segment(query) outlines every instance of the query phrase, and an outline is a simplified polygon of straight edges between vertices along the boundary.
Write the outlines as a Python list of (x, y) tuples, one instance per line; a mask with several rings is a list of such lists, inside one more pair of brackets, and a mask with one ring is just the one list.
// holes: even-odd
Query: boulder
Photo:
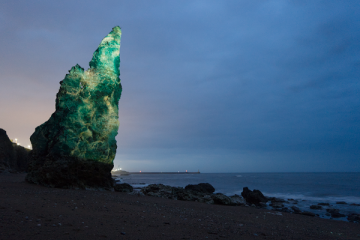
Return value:
[(304, 211), (300, 213), (303, 215), (310, 216), (314, 217), (316, 215), (313, 213), (308, 211)]
[(270, 202), (272, 203), (268, 204), (274, 208), (283, 208), (284, 206), (285, 205), (281, 202)]
[(196, 185), (192, 185), (190, 184), (185, 187), (185, 190), (190, 190), (196, 192), (211, 194), (215, 191), (215, 189), (211, 184), (207, 183), (200, 183)]
[(353, 206), (360, 206), (360, 204), (352, 203), (352, 204), (349, 205)]
[(318, 210), (322, 209), (322, 206), (320, 205), (312, 205), (311, 204), (310, 209), (314, 209)]
[(325, 210), (332, 215), (331, 216), (331, 217), (336, 218), (345, 217), (345, 215), (340, 213), (339, 214), (339, 209), (330, 208)]
[(0, 173), (5, 172), (9, 173), (22, 172), (26, 172), (28, 167), (28, 163), (31, 151), (31, 150), (18, 145), (15, 143), (11, 142), (5, 130), (0, 128)]
[(240, 206), (244, 206), (246, 203), (245, 199), (240, 196), (236, 194), (232, 196), (230, 196), (231, 204), (231, 205)]
[(263, 202), (260, 202), (258, 206), (262, 208), (267, 208), (267, 204)]
[(123, 184), (115, 184), (114, 189), (115, 191), (120, 192), (133, 192), (133, 188), (130, 184), (126, 183), (121, 183)]
[(231, 199), (227, 196), (223, 194), (219, 193), (215, 193), (217, 194), (213, 194), (211, 197), (213, 200), (215, 204), (226, 205), (232, 205), (232, 203)]
[(291, 208), (294, 212), (295, 213), (300, 213), (301, 211), (298, 207), (294, 206), (291, 206)]
[(347, 218), (348, 221), (351, 222), (355, 222), (360, 223), (360, 214), (354, 213), (350, 214), (349, 214)]
[(114, 182), (111, 176), (111, 172), (117, 147), (115, 137), (118, 132), (119, 123), (118, 118), (118, 104), (122, 90), (119, 77), (121, 28), (115, 26), (110, 33), (103, 39), (89, 64), (90, 68), (86, 71), (78, 65), (74, 66), (60, 83), (60, 88), (56, 98), (56, 109), (48, 121), (37, 127), (30, 138), (33, 148), (29, 164), (29, 170), (26, 180), (31, 183), (39, 184), (50, 187), (69, 188), (83, 188), (112, 189)]
[(252, 204), (259, 205), (260, 202), (262, 202), (266, 203), (268, 200), (261, 192), (261, 191), (255, 189), (252, 191), (247, 188), (249, 187), (245, 187), (244, 186), (243, 191), (241, 194), (242, 196), (250, 206)]
[[(141, 189), (141, 192), (145, 194), (143, 195), (158, 197), (172, 199), (178, 199), (178, 193), (179, 194), (180, 194), (184, 192), (184, 189), (180, 187), (172, 187), (167, 185), (159, 184), (151, 184)], [(195, 198), (191, 198), (191, 196), (190, 195), (188, 199), (179, 199), (180, 200), (185, 200), (192, 201), (196, 200)]]

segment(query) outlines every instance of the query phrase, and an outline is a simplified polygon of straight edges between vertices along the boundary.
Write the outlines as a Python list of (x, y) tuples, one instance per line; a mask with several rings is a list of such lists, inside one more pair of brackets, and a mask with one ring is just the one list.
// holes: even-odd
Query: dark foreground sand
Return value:
[(275, 211), (245, 207), (222, 206), (172, 200), (143, 196), (138, 196), (115, 192), (62, 189), (52, 189), (24, 182), (25, 174), (2, 174), (0, 178), (0, 240), (15, 239), (145, 239), (303, 239), (360, 239), (360, 224), (318, 218), (287, 213), (277, 216)]

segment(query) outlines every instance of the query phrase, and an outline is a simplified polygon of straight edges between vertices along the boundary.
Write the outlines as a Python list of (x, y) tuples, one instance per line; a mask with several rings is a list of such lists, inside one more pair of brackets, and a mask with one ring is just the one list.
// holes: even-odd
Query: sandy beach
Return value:
[(293, 214), (242, 206), (231, 206), (211, 205), (202, 203), (181, 201), (144, 196), (133, 195), (118, 192), (47, 188), (25, 182), (25, 174), (0, 174), (0, 239), (284, 239), (360, 239), (360, 225), (356, 223), (345, 222)]

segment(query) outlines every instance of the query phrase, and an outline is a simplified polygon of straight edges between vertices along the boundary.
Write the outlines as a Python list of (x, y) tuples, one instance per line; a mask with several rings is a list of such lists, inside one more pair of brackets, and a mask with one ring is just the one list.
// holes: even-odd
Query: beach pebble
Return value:
[(125, 232), (121, 232), (121, 235), (126, 235), (126, 233)]

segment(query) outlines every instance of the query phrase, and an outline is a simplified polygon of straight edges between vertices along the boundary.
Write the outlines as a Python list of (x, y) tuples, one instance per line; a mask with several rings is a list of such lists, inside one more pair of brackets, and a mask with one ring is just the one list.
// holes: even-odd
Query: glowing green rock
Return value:
[(118, 118), (118, 104), (122, 89), (119, 78), (121, 29), (115, 26), (110, 33), (103, 39), (89, 64), (90, 68), (86, 71), (78, 65), (74, 66), (60, 83), (61, 85), (56, 100), (56, 110), (47, 122), (37, 127), (30, 139), (33, 147), (32, 156), (29, 166), (29, 172), (27, 176), (27, 181), (53, 187), (112, 187), (113, 181), (111, 177), (111, 171), (117, 147), (115, 137), (118, 132), (119, 123)]

